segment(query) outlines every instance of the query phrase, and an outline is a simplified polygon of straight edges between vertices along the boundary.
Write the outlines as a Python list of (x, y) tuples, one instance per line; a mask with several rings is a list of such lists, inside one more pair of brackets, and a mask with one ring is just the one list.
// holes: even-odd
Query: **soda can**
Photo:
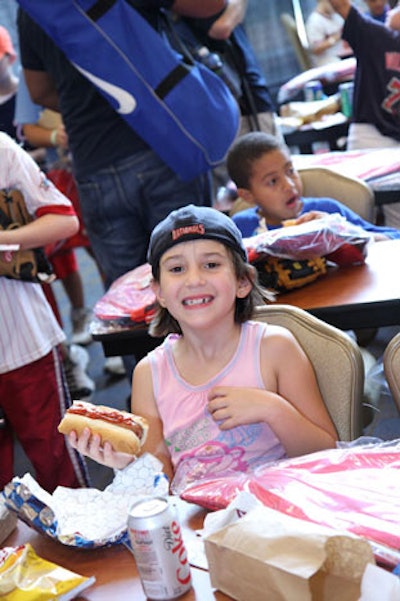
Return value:
[(312, 80), (307, 83), (304, 88), (304, 97), (306, 102), (310, 101), (321, 100), (323, 97), (323, 90), (321, 82), (318, 80)]
[(145, 594), (151, 600), (161, 600), (174, 599), (182, 595), (191, 588), (191, 578), (190, 567), (185, 546), (182, 537), (181, 528), (175, 511), (164, 497), (148, 497), (138, 501), (130, 508), (128, 520), (128, 531), (137, 567)]
[(346, 82), (339, 85), (339, 89), (341, 102), (341, 110), (344, 115), (348, 118), (350, 118), (352, 114), (353, 93), (354, 89), (354, 82)]

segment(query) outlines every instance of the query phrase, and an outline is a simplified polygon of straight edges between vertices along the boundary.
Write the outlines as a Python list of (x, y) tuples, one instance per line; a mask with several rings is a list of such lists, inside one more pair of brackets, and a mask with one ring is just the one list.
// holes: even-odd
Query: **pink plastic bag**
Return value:
[(104, 322), (112, 321), (127, 325), (131, 323), (149, 323), (154, 315), (155, 309), (156, 297), (150, 286), (152, 277), (150, 264), (146, 263), (128, 272), (119, 278), (114, 282), (106, 293), (95, 305), (94, 310), (94, 314), (97, 319)]
[[(291, 226), (264, 232), (255, 236), (243, 239), (248, 255), (249, 261), (254, 262), (267, 256), (279, 257), (296, 260), (310, 259), (316, 257), (326, 257), (338, 264), (347, 264), (364, 263), (367, 243), (371, 240), (371, 235), (360, 227), (350, 223), (340, 214), (336, 213), (327, 215), (322, 218)], [(347, 257), (343, 253), (335, 255), (345, 245), (350, 252)]]
[(218, 479), (201, 481), (188, 486), (181, 494), (182, 498), (211, 509), (223, 509), (242, 491), (249, 491), (265, 505), (288, 515), (327, 526), (346, 530), (393, 549), (400, 549), (400, 443), (363, 445), (324, 451), (262, 467), (252, 474), (239, 474)]

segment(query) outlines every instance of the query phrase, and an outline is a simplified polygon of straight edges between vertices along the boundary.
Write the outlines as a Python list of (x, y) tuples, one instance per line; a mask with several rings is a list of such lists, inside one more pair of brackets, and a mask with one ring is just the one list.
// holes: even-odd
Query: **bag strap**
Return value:
[(105, 13), (113, 7), (117, 0), (98, 0), (93, 6), (86, 11), (87, 16), (92, 20), (95, 21), (99, 20)]
[[(160, 13), (165, 27), (165, 33), (167, 36), (169, 42), (171, 43), (175, 50), (179, 51), (182, 55), (184, 61), (189, 65), (194, 66), (196, 62), (194, 57), (189, 48), (185, 43), (182, 38), (177, 32), (175, 24), (169, 12), (165, 9), (160, 9)], [(194, 47), (199, 46), (198, 42), (192, 34), (193, 45)], [(189, 32), (188, 28), (185, 29)]]
[(247, 79), (244, 64), (241, 56), (238, 56), (238, 48), (235, 47), (234, 40), (229, 39), (225, 41), (226, 48), (230, 55), (232, 62), (238, 73), (242, 86), (243, 94), (250, 111), (249, 115), (247, 115), (251, 131), (262, 131), (258, 117), (258, 113), (255, 102), (254, 96), (249, 83)]
[[(192, 47), (201, 52), (203, 47), (207, 48), (207, 44), (205, 40), (200, 41), (187, 23), (180, 18), (176, 23), (168, 11), (163, 9), (161, 12), (164, 20), (169, 37), (173, 40), (173, 44), (177, 50), (181, 52), (185, 61), (189, 64), (195, 64), (195, 59), (187, 44), (190, 43)], [(232, 35), (228, 40), (218, 40), (218, 44), (223, 45), (224, 50), (229, 56), (233, 67), (237, 73), (245, 100), (249, 111), (249, 123), (251, 131), (259, 131), (261, 130), (254, 96), (246, 76), (245, 67), (242, 57), (239, 53), (238, 49), (235, 45), (234, 38)], [(225, 81), (226, 85), (231, 89), (229, 82)], [(179, 35), (179, 29), (183, 35)], [(187, 40), (186, 44), (183, 38)]]

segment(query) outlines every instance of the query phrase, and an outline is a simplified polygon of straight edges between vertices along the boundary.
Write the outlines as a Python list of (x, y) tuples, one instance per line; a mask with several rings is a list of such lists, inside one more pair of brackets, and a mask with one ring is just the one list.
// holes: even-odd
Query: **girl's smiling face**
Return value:
[(257, 204), (267, 224), (280, 225), (284, 220), (296, 218), (299, 214), (303, 204), (301, 199), (302, 191), (302, 185), (300, 177), (293, 165), (289, 154), (283, 150), (277, 149), (266, 153), (258, 159), (254, 161), (248, 189), (238, 189), (239, 195), (252, 204)]
[(159, 282), (154, 282), (153, 286), (159, 302), (161, 306), (166, 307), (171, 314), (179, 323), (183, 331), (186, 325), (203, 328), (218, 323), (229, 316), (233, 319), (236, 297), (243, 298), (250, 292), (252, 285), (248, 280), (238, 281), (235, 273), (231, 255), (227, 248), (222, 243), (209, 239), (198, 239), (179, 243), (163, 254), (160, 261), (160, 277)]

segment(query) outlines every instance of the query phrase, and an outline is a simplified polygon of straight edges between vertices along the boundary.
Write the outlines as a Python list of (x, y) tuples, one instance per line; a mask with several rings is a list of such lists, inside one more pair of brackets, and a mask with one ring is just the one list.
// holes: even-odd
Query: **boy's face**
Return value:
[(386, 0), (365, 0), (371, 15), (375, 16), (379, 16), (383, 14), (384, 10), (387, 5), (388, 4)]
[(289, 153), (283, 150), (273, 150), (265, 153), (261, 158), (254, 161), (248, 189), (238, 189), (239, 195), (250, 203), (258, 205), (267, 224), (274, 225), (280, 225), (284, 220), (296, 218), (302, 207), (302, 183), (298, 173), (294, 168)]

